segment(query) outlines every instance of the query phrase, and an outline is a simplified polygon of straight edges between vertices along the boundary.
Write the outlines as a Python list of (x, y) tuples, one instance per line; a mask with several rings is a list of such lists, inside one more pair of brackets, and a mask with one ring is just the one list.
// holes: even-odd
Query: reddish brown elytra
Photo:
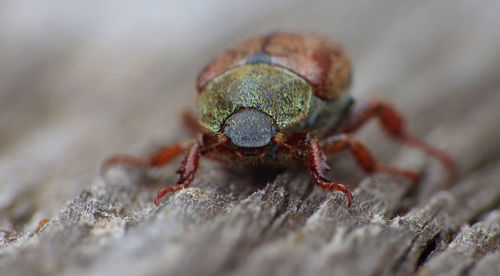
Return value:
[(452, 178), (458, 174), (453, 160), (444, 152), (407, 133), (402, 116), (391, 105), (378, 99), (356, 106), (349, 92), (351, 77), (351, 66), (349, 57), (337, 44), (323, 37), (312, 34), (299, 34), (278, 32), (248, 40), (227, 49), (202, 70), (198, 77), (197, 84), (198, 95), (197, 99), (198, 117), (184, 116), (186, 126), (194, 132), (200, 134), (201, 139), (169, 145), (149, 158), (138, 158), (126, 155), (116, 155), (109, 158), (102, 164), (103, 174), (110, 166), (121, 165), (150, 168), (164, 165), (182, 153), (186, 156), (178, 172), (180, 176), (177, 185), (160, 190), (155, 201), (156, 206), (163, 195), (188, 187), (195, 177), (200, 156), (216, 160), (230, 166), (271, 165), (286, 166), (293, 162), (302, 162), (308, 166), (314, 183), (327, 190), (337, 190), (346, 194), (349, 208), (352, 202), (351, 192), (342, 184), (334, 183), (327, 178), (328, 167), (325, 156), (343, 150), (349, 150), (361, 167), (368, 173), (382, 172), (405, 176), (415, 183), (420, 179), (415, 172), (383, 165), (376, 160), (362, 143), (350, 135), (372, 118), (378, 118), (384, 129), (389, 135), (403, 143), (419, 148), (440, 161), (448, 170)]

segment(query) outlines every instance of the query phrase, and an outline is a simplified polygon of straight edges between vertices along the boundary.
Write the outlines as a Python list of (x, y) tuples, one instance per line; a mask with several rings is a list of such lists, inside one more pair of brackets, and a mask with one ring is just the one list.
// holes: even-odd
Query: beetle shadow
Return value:
[[(315, 186), (307, 166), (301, 163), (292, 163), (285, 167), (260, 166), (254, 167), (232, 167), (214, 166), (212, 172), (218, 171), (220, 181), (215, 181), (214, 188), (221, 193), (232, 193), (242, 195), (248, 194), (264, 188), (270, 183), (274, 183), (278, 176), (290, 172), (295, 172), (308, 175), (307, 181), (306, 185), (312, 190)], [(332, 168), (328, 173), (329, 179), (335, 183), (341, 183), (347, 186), (351, 191), (355, 189), (364, 178), (369, 177), (356, 163), (348, 153), (341, 153), (333, 158), (328, 158), (328, 165)]]
[(225, 173), (231, 178), (237, 179), (243, 185), (252, 187), (254, 189), (261, 189), (265, 187), (269, 183), (274, 182), (277, 176), (285, 172), (287, 168), (271, 167), (267, 167), (263, 166), (263, 167), (234, 168), (225, 168)]

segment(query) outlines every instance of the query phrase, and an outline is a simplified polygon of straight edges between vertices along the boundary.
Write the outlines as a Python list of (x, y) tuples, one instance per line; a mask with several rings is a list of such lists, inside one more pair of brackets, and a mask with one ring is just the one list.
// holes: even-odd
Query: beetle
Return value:
[(139, 158), (127, 155), (114, 155), (103, 162), (102, 169), (103, 174), (110, 166), (125, 165), (146, 168), (162, 166), (185, 152), (185, 157), (180, 168), (177, 172), (180, 176), (175, 186), (163, 188), (158, 193), (155, 200), (156, 207), (164, 195), (186, 188), (193, 182), (201, 156), (221, 162), (229, 166), (275, 165), (286, 166), (292, 162), (304, 162), (309, 169), (314, 183), (326, 190), (343, 192), (347, 196), (349, 208), (352, 203), (352, 194), (346, 186), (330, 181), (327, 175), (328, 167), (325, 156), (348, 149), (359, 165), (368, 173), (384, 172), (406, 177), (416, 184), (420, 177), (413, 171), (384, 165), (377, 161), (363, 144), (350, 135), (372, 118), (378, 118), (384, 130), (392, 137), (405, 144), (413, 146), (438, 159), (446, 168), (452, 177), (456, 177), (457, 171), (454, 161), (444, 152), (411, 135), (406, 131), (403, 116), (388, 103), (379, 99), (373, 99), (366, 104), (356, 105), (349, 91), (352, 78), (350, 58), (339, 45), (320, 35), (276, 32), (270, 34), (249, 39), (234, 46), (219, 55), (200, 72), (197, 79), (197, 99), (198, 119), (188, 115), (184, 117), (186, 126), (193, 131), (199, 133), (201, 138), (193, 141), (175, 143), (162, 149), (148, 158)]

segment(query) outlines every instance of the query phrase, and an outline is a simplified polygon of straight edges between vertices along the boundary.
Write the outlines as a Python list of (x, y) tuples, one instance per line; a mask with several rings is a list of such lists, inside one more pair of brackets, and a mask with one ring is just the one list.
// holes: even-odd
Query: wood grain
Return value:
[[(500, 270), (500, 130), (500, 33), (492, 28), (500, 23), (500, 5), (495, 1), (444, 1), (345, 3), (326, 1), (312, 5), (297, 1), (270, 4), (264, 1), (238, 2), (231, 6), (221, 0), (207, 6), (172, 3), (140, 5), (128, 3), (98, 7), (84, 2), (70, 6), (46, 5), (32, 17), (31, 9), (43, 7), (8, 0), (0, 5), (0, 39), (6, 47), (0, 47), (0, 234), (0, 275), (416, 275), (498, 275)], [(111, 169), (105, 179), (98, 177), (98, 168), (106, 156), (116, 152), (145, 155), (166, 144), (188, 136), (179, 128), (180, 109), (193, 104), (196, 73), (223, 47), (250, 36), (278, 29), (315, 31), (341, 42), (354, 61), (353, 93), (361, 102), (375, 95), (393, 102), (406, 115), (410, 131), (452, 154), (458, 162), (463, 177), (453, 186), (448, 186), (446, 171), (438, 162), (416, 150), (400, 146), (386, 137), (375, 122), (356, 135), (384, 162), (420, 172), (424, 179), (414, 191), (405, 179), (381, 174), (366, 176), (348, 153), (342, 153), (330, 158), (331, 178), (342, 182), (353, 190), (353, 207), (346, 209), (346, 198), (341, 192), (328, 193), (313, 186), (307, 170), (298, 166), (283, 171), (231, 170), (204, 160), (192, 186), (164, 198), (159, 209), (152, 203), (158, 189), (176, 182), (177, 163), (148, 172), (119, 168)], [(40, 219), (50, 218), (49, 222), (36, 231)]]

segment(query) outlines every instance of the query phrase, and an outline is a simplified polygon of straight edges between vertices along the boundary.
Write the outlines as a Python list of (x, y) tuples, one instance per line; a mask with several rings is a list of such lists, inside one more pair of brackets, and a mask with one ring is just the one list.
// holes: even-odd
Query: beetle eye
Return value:
[(254, 148), (266, 146), (271, 140), (273, 136), (277, 133), (277, 129), (271, 117), (264, 113), (255, 109), (241, 109), (227, 118), (223, 131), (225, 135), (227, 135), (233, 144), (239, 147)]

